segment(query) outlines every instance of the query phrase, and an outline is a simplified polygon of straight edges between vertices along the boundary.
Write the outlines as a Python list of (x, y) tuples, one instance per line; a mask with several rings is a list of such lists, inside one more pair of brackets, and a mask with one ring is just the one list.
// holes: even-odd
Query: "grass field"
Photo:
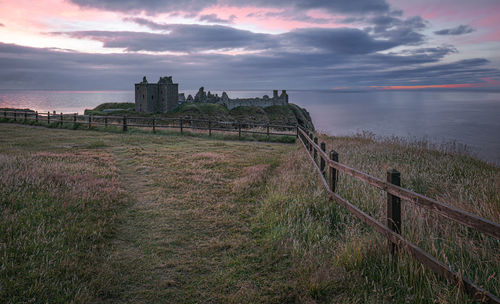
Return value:
[[(309, 160), (298, 144), (245, 142), (180, 136), (176, 134), (128, 134), (57, 129), (11, 124), (0, 124), (0, 265), (0, 302), (107, 303), (378, 303), (446, 303), (471, 302), (456, 286), (442, 281), (403, 254), (391, 259), (387, 253), (387, 243), (340, 207), (328, 201), (318, 182)], [(321, 137), (339, 152), (341, 161), (376, 176), (383, 177), (388, 166), (401, 170), (403, 186), (499, 222), (500, 208), (500, 169), (465, 156), (437, 151), (398, 140), (375, 141), (367, 136), (345, 138)], [(403, 204), (404, 235), (497, 295), (499, 295), (500, 243)], [(379, 219), (383, 216), (384, 195), (341, 175), (339, 193)]]

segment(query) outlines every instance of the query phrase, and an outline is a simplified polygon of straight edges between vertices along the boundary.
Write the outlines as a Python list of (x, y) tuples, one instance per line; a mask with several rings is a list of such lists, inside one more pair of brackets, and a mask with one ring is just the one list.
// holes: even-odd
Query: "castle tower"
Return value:
[(160, 77), (160, 80), (158, 82), (158, 87), (160, 107), (160, 112), (169, 112), (177, 108), (179, 99), (178, 90), (178, 84), (172, 82), (172, 75), (167, 77)]
[(172, 83), (172, 76), (168, 77), (160, 77), (159, 83), (148, 83), (146, 77), (143, 77), (143, 81), (135, 84), (135, 111), (138, 112), (152, 113), (159, 112), (166, 112), (171, 111), (177, 107), (179, 98), (178, 93), (178, 84)]
[(142, 82), (135, 84), (135, 112), (143, 112), (150, 113), (158, 111), (157, 108), (158, 92), (156, 84), (149, 83), (144, 75)]
[(277, 99), (278, 97), (278, 90), (273, 90), (273, 99)]
[(281, 93), (280, 97), (286, 104), (288, 104), (288, 96), (286, 92), (286, 90), (282, 90), (282, 95)]

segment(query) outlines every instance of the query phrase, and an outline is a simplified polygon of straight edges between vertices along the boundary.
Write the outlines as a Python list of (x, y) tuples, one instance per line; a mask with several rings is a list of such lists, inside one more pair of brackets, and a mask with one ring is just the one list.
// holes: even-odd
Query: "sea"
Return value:
[[(423, 141), (438, 146), (453, 146), (468, 151), (477, 157), (493, 164), (500, 165), (500, 92), (454, 91), (376, 91), (352, 92), (292, 90), (288, 91), (289, 101), (307, 109), (311, 115), (316, 129), (327, 134), (338, 136), (366, 133), (373, 134), (378, 137), (402, 137), (411, 141)], [(90, 109), (104, 102), (134, 102), (134, 91), (60, 91), (38, 90), (0, 90), (0, 108), (5, 107), (28, 108), (42, 112), (51, 111), (70, 113), (83, 113), (84, 109)], [(243, 97), (260, 97), (266, 94), (272, 96), (272, 91), (250, 91), (235, 90), (227, 92), (230, 98)], [(193, 95), (197, 92), (188, 90), (184, 93)], [(221, 91), (211, 91), (220, 95)]]

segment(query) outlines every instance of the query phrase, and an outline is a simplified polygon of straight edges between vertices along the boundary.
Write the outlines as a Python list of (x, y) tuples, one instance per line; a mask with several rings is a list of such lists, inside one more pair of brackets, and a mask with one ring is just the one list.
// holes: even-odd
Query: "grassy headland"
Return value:
[[(403, 253), (392, 260), (388, 255), (386, 242), (341, 207), (329, 201), (320, 186), (315, 172), (299, 143), (292, 145), (230, 141), (173, 135), (163, 136), (139, 133), (125, 134), (42, 128), (11, 124), (0, 124), (0, 209), (1, 213), (0, 234), (8, 236), (0, 243), (0, 301), (8, 303), (23, 302), (186, 302), (275, 303), (290, 302), (321, 303), (455, 303), (472, 301), (459, 288), (443, 281)], [(366, 136), (348, 137), (320, 137), (330, 148), (335, 147), (343, 163), (382, 178), (389, 167), (400, 170), (403, 186), (498, 222), (500, 218), (500, 169), (464, 155), (444, 152), (395, 139), (378, 141)], [(499, 294), (500, 246), (498, 242), (403, 202), (403, 235), (495, 294)], [(383, 217), (385, 198), (383, 193), (341, 175), (338, 193), (378, 219)]]
[[(208, 103), (196, 103), (192, 102), (183, 104), (170, 113), (157, 113), (153, 114), (137, 113), (128, 109), (134, 109), (134, 103), (104, 103), (91, 110), (85, 110), (85, 114), (98, 115), (119, 115), (150, 116), (154, 115), (158, 117), (204, 119), (224, 121), (236, 121), (251, 122), (260, 124), (299, 125), (309, 129), (315, 129), (312, 120), (307, 110), (291, 103), (286, 106), (272, 106), (264, 108), (242, 106), (229, 110), (223, 105)], [(105, 112), (111, 108), (112, 112)]]

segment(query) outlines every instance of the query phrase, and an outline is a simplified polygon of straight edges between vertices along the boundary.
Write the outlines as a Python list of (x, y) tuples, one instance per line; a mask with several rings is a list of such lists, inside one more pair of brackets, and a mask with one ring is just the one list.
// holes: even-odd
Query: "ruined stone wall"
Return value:
[(247, 98), (243, 99), (230, 99), (219, 103), (223, 104), (230, 110), (237, 107), (242, 106), (252, 106), (266, 108), (264, 107), (274, 106), (279, 105), (277, 106), (282, 106), (287, 104), (287, 103), (286, 99), (282, 98), (273, 99), (269, 98), (268, 99), (260, 98)]

